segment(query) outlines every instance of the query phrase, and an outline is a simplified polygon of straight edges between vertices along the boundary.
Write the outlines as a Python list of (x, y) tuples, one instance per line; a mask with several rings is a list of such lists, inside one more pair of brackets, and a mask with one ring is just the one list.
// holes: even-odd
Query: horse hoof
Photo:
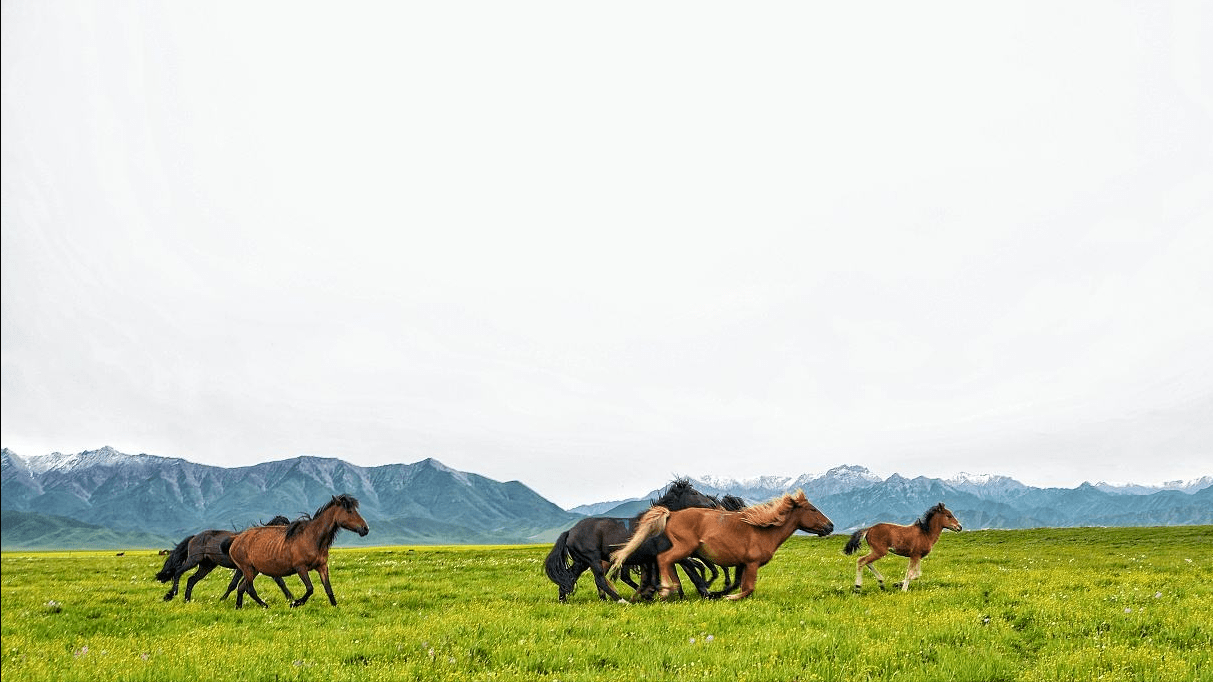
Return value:
[(627, 605), (631, 602), (629, 602), (622, 598), (620, 598), (617, 603)]
[(860, 593), (861, 591), (861, 586), (857, 585), (853, 585), (853, 593)]

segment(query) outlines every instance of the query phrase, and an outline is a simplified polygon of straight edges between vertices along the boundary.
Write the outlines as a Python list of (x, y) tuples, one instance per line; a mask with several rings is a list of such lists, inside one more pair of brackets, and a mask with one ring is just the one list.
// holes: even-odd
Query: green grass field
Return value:
[[(694, 597), (669, 602), (627, 605), (599, 602), (588, 572), (568, 604), (560, 604), (541, 567), (549, 546), (373, 548), (334, 550), (330, 563), (338, 607), (330, 607), (321, 589), (305, 607), (290, 610), (272, 582), (262, 576), (257, 587), (271, 607), (234, 610), (234, 599), (218, 602), (230, 574), (219, 570), (198, 585), (192, 603), (160, 601), (167, 588), (153, 579), (163, 560), (152, 552), (6, 553), (0, 558), (3, 670), (5, 681), (40, 680), (776, 680), (1213, 680), (1213, 527), (1054, 529), (944, 533), (909, 592), (881, 592), (867, 575), (863, 594), (851, 594), (855, 560), (840, 553), (846, 538), (793, 537), (760, 572), (756, 594), (741, 602), (707, 601)], [(890, 581), (903, 577), (907, 561), (891, 556), (877, 564)], [(293, 577), (286, 580), (297, 595), (303, 588)]]

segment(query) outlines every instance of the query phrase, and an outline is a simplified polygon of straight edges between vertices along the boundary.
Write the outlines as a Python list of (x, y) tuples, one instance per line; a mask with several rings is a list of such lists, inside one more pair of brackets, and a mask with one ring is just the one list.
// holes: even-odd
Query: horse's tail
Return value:
[(843, 550), (844, 554), (850, 555), (859, 549), (861, 542), (866, 536), (868, 528), (864, 528), (854, 532), (850, 537)]
[(156, 579), (162, 583), (172, 580), (186, 560), (188, 553), (188, 547), (190, 540), (195, 536), (191, 535), (182, 540), (168, 555), (160, 572), (156, 575)]
[(562, 595), (571, 594), (575, 587), (576, 581), (579, 575), (574, 573), (570, 566), (571, 554), (567, 548), (567, 542), (570, 531), (566, 531), (560, 535), (545, 561), (545, 571), (547, 576), (560, 587)]
[(671, 512), (668, 508), (661, 506), (653, 506), (641, 517), (634, 532), (628, 542), (610, 555), (612, 564), (609, 570), (610, 575), (616, 575), (629, 556), (635, 552), (644, 541), (663, 532)]

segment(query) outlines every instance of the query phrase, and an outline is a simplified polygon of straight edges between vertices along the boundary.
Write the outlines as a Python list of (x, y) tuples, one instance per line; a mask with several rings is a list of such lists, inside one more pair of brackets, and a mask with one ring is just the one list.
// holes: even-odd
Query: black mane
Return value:
[(930, 508), (914, 523), (924, 534), (930, 532), (930, 525), (932, 518), (936, 515), (945, 511), (944, 503), (940, 502)]
[(323, 505), (312, 515), (303, 514), (296, 520), (289, 525), (286, 532), (286, 538), (290, 538), (301, 532), (306, 525), (315, 518), (331, 507), (339, 505), (347, 511), (354, 511), (358, 508), (359, 504), (358, 500), (350, 495), (346, 494), (341, 494), (334, 497)]

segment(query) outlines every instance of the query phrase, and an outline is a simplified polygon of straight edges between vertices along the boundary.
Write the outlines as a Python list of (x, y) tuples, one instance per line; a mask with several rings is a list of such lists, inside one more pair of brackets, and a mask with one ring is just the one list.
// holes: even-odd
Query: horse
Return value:
[(912, 524), (904, 525), (889, 523), (878, 523), (870, 527), (857, 530), (850, 537), (843, 550), (845, 555), (851, 555), (858, 549), (862, 540), (866, 539), (870, 549), (870, 553), (858, 559), (854, 592), (860, 592), (862, 585), (862, 571), (865, 566), (871, 571), (878, 581), (880, 588), (884, 590), (884, 577), (872, 564), (889, 552), (909, 558), (906, 578), (900, 585), (903, 591), (908, 591), (910, 581), (921, 576), (920, 561), (927, 556), (945, 528), (958, 532), (962, 530), (962, 526), (951, 512), (940, 502), (927, 510), (924, 515)]
[(660, 596), (664, 598), (682, 588), (673, 569), (675, 563), (697, 553), (718, 565), (737, 567), (742, 575), (740, 592), (725, 597), (732, 600), (744, 599), (754, 593), (758, 568), (768, 563), (778, 548), (798, 529), (824, 536), (833, 533), (833, 523), (808, 500), (802, 490), (735, 512), (696, 508), (674, 511), (658, 506), (652, 508), (642, 516), (637, 530), (627, 544), (612, 555), (611, 573), (619, 570), (636, 550), (648, 539), (664, 533), (671, 543), (671, 548), (658, 554), (657, 561), (661, 584)]
[(313, 593), (313, 585), (309, 577), (309, 571), (316, 570), (330, 602), (335, 607), (337, 603), (329, 580), (328, 560), (329, 550), (338, 531), (344, 528), (364, 537), (369, 533), (369, 526), (358, 512), (359, 501), (348, 494), (334, 496), (311, 516), (294, 521), (288, 526), (267, 526), (247, 529), (230, 540), (227, 551), (243, 575), (237, 590), (236, 608), (241, 608), (246, 593), (263, 608), (268, 606), (258, 595), (253, 584), (255, 578), (260, 572), (275, 578), (296, 573), (306, 587), (305, 595), (289, 603), (293, 607), (303, 606)]
[[(179, 580), (184, 573), (195, 566), (200, 568), (188, 579), (183, 599), (186, 603), (191, 600), (193, 587), (217, 567), (237, 568), (223, 547), (237, 534), (237, 531), (220, 530), (207, 530), (184, 538), (174, 549), (161, 552), (168, 555), (160, 572), (156, 575), (156, 579), (162, 583), (172, 580), (172, 587), (164, 596), (164, 601), (171, 601), (178, 592)], [(221, 599), (225, 599), (236, 586), (240, 578), (240, 571), (235, 571), (227, 590)], [(288, 600), (294, 598), (281, 578), (274, 578)], [(290, 522), (285, 516), (277, 516), (266, 525), (286, 525)]]
[[(598, 590), (599, 598), (605, 600), (624, 601), (606, 578), (605, 569), (612, 549), (628, 541), (634, 526), (641, 514), (633, 518), (591, 517), (580, 520), (570, 529), (560, 535), (545, 561), (545, 573), (557, 585), (559, 601), (564, 602), (574, 590), (578, 579), (585, 570), (591, 570)], [(720, 503), (713, 497), (699, 492), (685, 479), (678, 479), (672, 483), (660, 499), (652, 504), (677, 509), (692, 507), (716, 507)], [(627, 584), (639, 592), (642, 588), (626, 572), (619, 577)], [(651, 564), (651, 558), (640, 557), (630, 565), (643, 567)], [(692, 570), (698, 570), (698, 566), (688, 562)]]
[[(722, 567), (724, 588), (717, 591), (709, 591), (708, 588), (717, 576), (716, 565), (697, 551), (693, 556), (707, 571), (691, 570), (683, 566), (701, 596), (706, 598), (717, 599), (739, 587), (741, 580), (741, 573), (736, 571), (731, 579), (729, 566)], [(673, 543), (664, 535), (660, 535), (646, 542), (649, 552), (654, 558), (652, 565), (654, 570), (650, 571), (651, 581), (642, 592), (642, 597), (650, 600), (657, 589), (656, 580), (655, 555), (671, 548)], [(726, 493), (719, 501), (718, 507), (727, 511), (740, 511), (747, 506), (743, 498)], [(712, 575), (708, 577), (705, 573), (709, 571)], [(715, 496), (708, 496), (715, 500)]]

